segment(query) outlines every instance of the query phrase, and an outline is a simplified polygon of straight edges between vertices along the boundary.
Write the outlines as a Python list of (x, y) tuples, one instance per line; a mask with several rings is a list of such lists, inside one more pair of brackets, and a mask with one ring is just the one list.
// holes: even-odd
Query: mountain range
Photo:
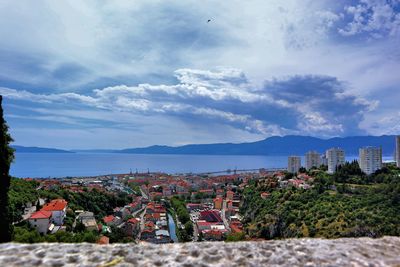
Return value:
[(314, 137), (289, 135), (284, 137), (276, 136), (270, 137), (260, 141), (245, 143), (194, 144), (174, 147), (158, 145), (141, 148), (131, 148), (119, 150), (109, 150), (105, 149), (91, 150), (73, 150), (69, 151), (65, 150), (45, 148), (14, 146), (18, 153), (26, 152), (35, 153), (71, 153), (75, 152), (82, 153), (120, 153), (143, 154), (186, 154), (209, 155), (269, 155), (273, 156), (304, 155), (307, 151), (314, 150), (322, 153), (332, 147), (340, 147), (345, 150), (346, 155), (358, 155), (358, 151), (360, 147), (369, 146), (378, 146), (382, 147), (383, 155), (390, 156), (394, 155), (395, 145), (395, 135), (371, 136), (338, 137), (327, 139), (323, 139)]
[(14, 145), (10, 146), (15, 149), (16, 152), (21, 153), (75, 153), (72, 151), (64, 150), (52, 148), (32, 147), (29, 147)]

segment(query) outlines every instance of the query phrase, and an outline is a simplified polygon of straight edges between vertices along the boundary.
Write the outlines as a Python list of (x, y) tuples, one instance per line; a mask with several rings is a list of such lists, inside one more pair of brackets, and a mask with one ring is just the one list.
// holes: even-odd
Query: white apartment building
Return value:
[(400, 136), (396, 136), (396, 147), (395, 154), (396, 166), (400, 168)]
[(332, 173), (331, 174), (335, 172), (337, 167), (344, 164), (345, 162), (345, 153), (343, 149), (339, 148), (331, 148), (326, 151), (326, 155), (328, 166), (328, 173)]
[(297, 173), (301, 167), (301, 157), (297, 156), (289, 156), (288, 159), (288, 169), (287, 167), (288, 172), (293, 173)]
[(32, 214), (28, 219), (28, 221), (32, 227), (36, 229), (39, 233), (44, 234), (46, 234), (49, 230), (50, 225), (51, 223), (52, 213), (53, 212), (40, 210)]
[(359, 163), (361, 170), (365, 173), (369, 175), (382, 168), (382, 149), (379, 147), (364, 147), (359, 149)]
[(306, 159), (306, 169), (309, 170), (313, 167), (320, 167), (321, 163), (321, 156), (318, 152), (314, 151), (311, 151), (307, 152), (305, 157)]

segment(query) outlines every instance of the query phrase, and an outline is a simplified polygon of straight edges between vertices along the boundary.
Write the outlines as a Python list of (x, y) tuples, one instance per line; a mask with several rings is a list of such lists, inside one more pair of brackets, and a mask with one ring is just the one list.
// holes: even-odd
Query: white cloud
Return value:
[(345, 27), (339, 29), (339, 33), (345, 36), (351, 36), (363, 33), (368, 33), (372, 37), (378, 39), (385, 37), (387, 35), (394, 37), (399, 36), (400, 30), (400, 16), (398, 12), (396, 12), (395, 8), (400, 6), (399, 2), (395, 1), (377, 0), (362, 0), (356, 5), (346, 6), (345, 11), (352, 19)]
[(278, 135), (301, 132), (305, 134), (328, 136), (348, 133), (348, 128), (357, 129), (354, 122), (363, 117), (364, 113), (373, 109), (376, 104), (346, 92), (344, 85), (335, 78), (322, 76), (297, 76), (269, 81), (263, 88), (257, 88), (249, 82), (243, 72), (235, 69), (225, 69), (214, 71), (184, 69), (175, 71), (179, 83), (174, 85), (157, 85), (141, 84), (137, 86), (129, 86), (123, 85), (94, 90), (92, 95), (86, 95), (74, 93), (47, 94), (38, 94), (6, 88), (0, 88), (0, 93), (8, 98), (43, 103), (61, 104), (62, 103), (82, 105), (87, 108), (106, 109), (115, 112), (126, 112), (143, 116), (164, 115), (176, 117), (183, 121), (202, 121), (215, 122), (265, 136)]

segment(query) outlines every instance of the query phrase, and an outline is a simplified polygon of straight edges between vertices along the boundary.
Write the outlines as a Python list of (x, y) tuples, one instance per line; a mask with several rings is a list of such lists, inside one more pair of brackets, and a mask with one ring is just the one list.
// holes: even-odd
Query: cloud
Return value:
[(355, 5), (346, 6), (344, 10), (347, 17), (350, 17), (350, 21), (343, 28), (339, 28), (339, 33), (344, 36), (351, 36), (366, 33), (371, 37), (377, 39), (385, 38), (385, 36), (398, 37), (400, 33), (400, 14), (398, 11), (400, 7), (400, 2), (396, 0), (361, 0)]
[(171, 116), (190, 123), (203, 122), (219, 123), (250, 132), (267, 136), (295, 133), (328, 136), (361, 132), (357, 125), (362, 120), (365, 113), (373, 109), (378, 104), (346, 92), (346, 84), (333, 77), (313, 75), (295, 76), (267, 81), (262, 88), (257, 88), (250, 83), (242, 71), (235, 69), (220, 69), (213, 71), (181, 69), (174, 72), (179, 83), (172, 85), (161, 85), (140, 84), (136, 86), (130, 86), (122, 85), (93, 90), (92, 95), (86, 95), (74, 93), (47, 94), (35, 94), (27, 91), (4, 88), (0, 88), (0, 93), (7, 98), (44, 103), (58, 104), (63, 103), (77, 104), (92, 108), (136, 114), (144, 116), (160, 115)]

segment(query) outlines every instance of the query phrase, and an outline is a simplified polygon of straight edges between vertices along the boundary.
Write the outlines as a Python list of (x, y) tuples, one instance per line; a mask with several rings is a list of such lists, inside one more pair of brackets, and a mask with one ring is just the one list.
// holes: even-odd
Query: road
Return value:
[(231, 231), (231, 229), (230, 229), (228, 220), (226, 218), (225, 214), (226, 204), (226, 200), (223, 200), (223, 203), (221, 212), (221, 216), (224, 223), (225, 227), (228, 231)]

